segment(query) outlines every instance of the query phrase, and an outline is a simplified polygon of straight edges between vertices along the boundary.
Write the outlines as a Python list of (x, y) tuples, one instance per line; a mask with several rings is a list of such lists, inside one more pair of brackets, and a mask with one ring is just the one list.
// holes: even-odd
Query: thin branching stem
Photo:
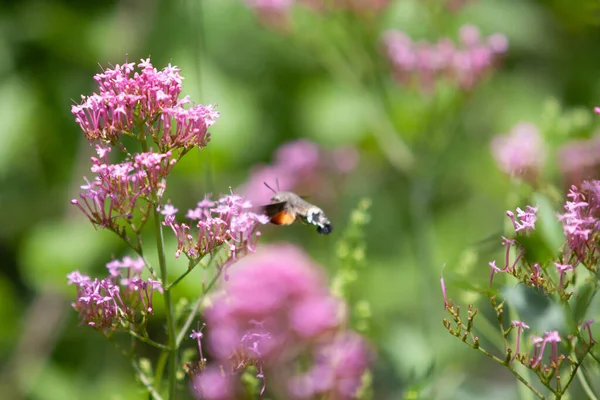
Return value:
[(190, 327), (193, 322), (204, 299), (206, 294), (207, 294), (217, 281), (225, 267), (223, 266), (219, 266), (215, 275), (203, 291), (202, 295), (198, 298), (188, 316), (177, 337), (175, 344), (176, 347), (179, 347), (184, 339)]
[(149, 338), (149, 337), (141, 335), (135, 332), (130, 330), (129, 332), (131, 336), (143, 342), (159, 349), (168, 351), (169, 347), (166, 346), (156, 342)]

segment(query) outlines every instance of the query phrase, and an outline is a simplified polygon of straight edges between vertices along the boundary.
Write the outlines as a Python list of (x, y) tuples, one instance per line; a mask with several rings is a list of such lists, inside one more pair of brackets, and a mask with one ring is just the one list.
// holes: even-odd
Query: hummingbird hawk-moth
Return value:
[(321, 234), (327, 234), (331, 233), (333, 228), (331, 223), (325, 215), (322, 209), (308, 202), (298, 195), (292, 192), (286, 191), (276, 191), (265, 182), (265, 186), (275, 194), (271, 199), (271, 203), (262, 207), (263, 212), (270, 218), (270, 222), (277, 225), (289, 225), (298, 220), (317, 226), (317, 232)]

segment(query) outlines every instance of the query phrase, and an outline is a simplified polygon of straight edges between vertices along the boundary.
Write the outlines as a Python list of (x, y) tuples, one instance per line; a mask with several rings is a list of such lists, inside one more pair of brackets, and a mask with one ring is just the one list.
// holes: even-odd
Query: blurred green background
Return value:
[[(71, 203), (89, 170), (89, 157), (94, 154), (71, 116), (70, 106), (95, 89), (92, 77), (103, 67), (150, 56), (157, 69), (171, 63), (183, 69), (184, 91), (196, 103), (217, 104), (222, 116), (210, 130), (213, 137), (207, 149), (189, 154), (177, 167), (166, 195), (181, 209), (191, 206), (208, 192), (224, 193), (245, 183), (254, 165), (273, 162), (273, 152), (286, 141), (305, 137), (328, 149), (350, 145), (360, 152), (359, 166), (347, 177), (332, 180), (329, 194), (305, 192), (325, 210), (338, 229), (326, 238), (303, 226), (263, 228), (263, 242), (288, 241), (301, 245), (333, 275), (340, 265), (336, 244), (360, 198), (371, 198), (370, 222), (365, 229), (367, 252), (356, 283), (352, 287), (352, 298), (369, 301), (372, 315), (366, 335), (379, 351), (373, 371), (375, 398), (512, 399), (517, 395), (516, 382), (509, 373), (464, 346), (443, 329), (444, 312), (439, 280), (443, 263), (448, 276), (470, 276), (473, 281), (450, 285), (449, 294), (462, 304), (478, 299), (461, 288), (487, 282), (488, 261), (501, 257), (500, 235), (506, 223), (505, 210), (525, 205), (530, 188), (517, 185), (499, 171), (490, 153), (490, 139), (522, 121), (537, 123), (550, 147), (567, 137), (589, 137), (595, 131), (591, 108), (600, 104), (600, 30), (596, 0), (475, 0), (454, 14), (440, 8), (440, 1), (398, 0), (367, 22), (373, 38), (392, 27), (419, 39), (457, 38), (458, 29), (466, 22), (478, 26), (484, 35), (500, 32), (509, 38), (509, 50), (500, 67), (469, 94), (445, 88), (431, 95), (398, 85), (392, 78), (377, 40), (372, 43), (390, 105), (388, 112), (397, 133), (382, 128), (368, 95), (346, 79), (343, 72), (322, 61), (332, 42), (353, 40), (326, 18), (302, 9), (293, 15), (294, 32), (269, 28), (241, 0), (121, 1), (92, 2), (35, 0), (10, 1), (0, 4), (0, 385), (5, 399), (119, 399), (146, 398), (126, 361), (101, 335), (79, 324), (71, 305), (75, 289), (66, 286), (66, 274), (75, 269), (99, 276), (109, 259), (126, 254), (126, 250), (110, 232), (96, 231)], [(407, 142), (415, 157), (412, 170), (398, 170), (383, 150), (394, 149), (395, 135)], [(544, 180), (562, 190), (551, 151)], [(199, 271), (182, 286), (181, 296), (197, 293), (202, 276)], [(155, 335), (163, 332), (157, 321)]]

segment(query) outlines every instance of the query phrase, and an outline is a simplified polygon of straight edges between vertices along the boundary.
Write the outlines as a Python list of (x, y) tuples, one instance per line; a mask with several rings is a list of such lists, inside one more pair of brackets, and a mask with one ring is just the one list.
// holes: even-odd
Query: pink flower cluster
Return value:
[(338, 174), (346, 174), (352, 171), (358, 163), (358, 152), (353, 147), (342, 147), (331, 150), (325, 150), (309, 140), (302, 139), (285, 143), (276, 150), (274, 162), (270, 165), (262, 165), (253, 169), (248, 180), (242, 189), (243, 195), (255, 204), (261, 204), (268, 203), (273, 194), (263, 183), (267, 183), (274, 187), (276, 182), (280, 185), (279, 189), (283, 191), (293, 190), (301, 193), (303, 187), (310, 187), (313, 193), (317, 191), (321, 193), (326, 192), (329, 185), (324, 177), (329, 171)]
[(91, 171), (97, 175), (92, 181), (80, 187), (83, 191), (80, 195), (81, 200), (74, 199), (70, 202), (77, 206), (90, 220), (95, 226), (106, 227), (118, 231), (119, 223), (119, 218), (131, 218), (133, 212), (139, 204), (138, 200), (145, 200), (149, 204), (151, 194), (164, 191), (165, 187), (164, 179), (169, 173), (176, 161), (170, 158), (171, 152), (163, 154), (150, 152), (135, 154), (133, 160), (127, 160), (121, 163), (111, 164), (108, 159), (111, 148), (97, 145), (96, 150), (98, 157), (91, 157), (92, 164)]
[(380, 12), (390, 3), (390, 0), (300, 0), (305, 4), (316, 10), (322, 11), (331, 10), (347, 10), (356, 14)]
[(223, 244), (227, 245), (232, 254), (233, 259), (237, 259), (237, 255), (246, 251), (254, 252), (256, 248), (256, 242), (261, 233), (257, 231), (258, 224), (265, 224), (269, 222), (268, 216), (255, 213), (250, 202), (235, 194), (231, 194), (214, 201), (207, 198), (197, 204), (196, 208), (188, 210), (186, 217), (189, 223), (178, 223), (174, 217), (178, 210), (171, 205), (166, 205), (161, 212), (165, 217), (163, 225), (171, 227), (177, 239), (177, 249), (175, 257), (179, 257), (182, 252), (190, 259), (197, 260), (212, 252)]
[(580, 187), (572, 186), (567, 196), (570, 200), (564, 206), (565, 212), (558, 216), (563, 225), (564, 233), (567, 239), (566, 248), (567, 256), (574, 255), (576, 259), (576, 263), (581, 262), (587, 266), (593, 266), (598, 263), (599, 249), (597, 241), (599, 237), (600, 221), (600, 181), (596, 180), (583, 182)]
[[(359, 387), (362, 376), (370, 364), (371, 354), (363, 339), (356, 334), (344, 330), (345, 310), (341, 300), (332, 296), (324, 283), (323, 276), (314, 263), (299, 249), (290, 245), (275, 245), (264, 249), (238, 263), (230, 279), (224, 286), (225, 294), (213, 299), (213, 306), (206, 312), (209, 347), (215, 358), (194, 381), (195, 388), (200, 397), (206, 399), (226, 399), (235, 397), (237, 376), (249, 366), (254, 366), (264, 383), (269, 376), (271, 390), (282, 398), (313, 398), (317, 396), (340, 399), (350, 399)], [(312, 360), (305, 360), (307, 354), (312, 356)]]
[(394, 73), (399, 82), (404, 84), (417, 83), (424, 90), (431, 91), (438, 79), (445, 78), (455, 82), (461, 89), (468, 90), (473, 88), (486, 74), (494, 65), (499, 56), (507, 52), (508, 46), (507, 38), (500, 34), (494, 34), (482, 40), (478, 27), (466, 25), (460, 29), (460, 43), (457, 47), (451, 39), (442, 39), (434, 44), (425, 41), (415, 42), (405, 33), (394, 30), (386, 32), (383, 37), (383, 41), (387, 55), (394, 69)]
[[(519, 208), (516, 209), (517, 213), (517, 217), (511, 210), (506, 210), (506, 215), (510, 218), (516, 233), (521, 232), (525, 234), (529, 233), (535, 229), (535, 225), (537, 218), (538, 206), (534, 207), (527, 205), (524, 211)], [(518, 248), (518, 244), (516, 240), (507, 238), (502, 235), (502, 246), (506, 247), (504, 267), (500, 268), (496, 265), (496, 261), (489, 262), (491, 272), (489, 281), (490, 287), (492, 284), (495, 273), (514, 273), (518, 261), (519, 261), (525, 252), (522, 248), (513, 262), (510, 262), (510, 251), (512, 246)], [(532, 279), (536, 280), (535, 270)], [(530, 283), (534, 284), (537, 282), (532, 282)]]
[(516, 219), (513, 211), (507, 210), (506, 214), (511, 220), (515, 229), (515, 232), (523, 231), (525, 233), (529, 233), (535, 229), (535, 224), (537, 220), (537, 213), (539, 208), (538, 206), (534, 207), (527, 205), (524, 211), (519, 208), (516, 209), (517, 213)]
[(261, 13), (272, 13), (283, 14), (289, 12), (292, 7), (295, 3), (302, 3), (316, 10), (323, 11), (332, 9), (335, 10), (348, 10), (359, 13), (363, 12), (381, 11), (391, 0), (244, 0), (247, 6)]
[(76, 121), (90, 141), (103, 141), (115, 145), (124, 134), (145, 141), (148, 134), (162, 153), (176, 149), (189, 149), (193, 147), (201, 148), (206, 146), (209, 140), (207, 128), (213, 124), (219, 115), (211, 106), (196, 105), (186, 109), (191, 103), (187, 97), (179, 99), (183, 77), (179, 76), (180, 69), (170, 65), (159, 72), (151, 63), (149, 58), (138, 63), (139, 72), (134, 72), (136, 63), (126, 63), (107, 70), (93, 77), (98, 84), (98, 92), (88, 96), (82, 96), (82, 104), (71, 106)]
[(67, 275), (69, 285), (74, 284), (77, 289), (77, 300), (71, 305), (78, 312), (82, 322), (105, 332), (118, 328), (119, 323), (124, 320), (132, 323), (136, 321), (136, 316), (153, 314), (152, 298), (154, 291), (162, 292), (162, 287), (160, 281), (149, 278), (145, 280), (140, 277), (145, 265), (141, 258), (134, 259), (126, 257), (121, 260), (113, 260), (106, 265), (110, 275), (102, 280), (94, 279), (77, 271), (75, 271)]
[[(98, 157), (92, 157), (91, 171), (97, 176), (81, 188), (80, 199), (74, 199), (70, 202), (78, 207), (96, 227), (107, 228), (126, 238), (126, 228), (130, 227), (137, 235), (156, 202), (160, 201), (165, 190), (167, 177), (180, 157), (193, 147), (203, 148), (210, 140), (207, 128), (213, 124), (218, 116), (211, 106), (198, 105), (186, 108), (190, 103), (187, 97), (180, 99), (183, 78), (179, 74), (180, 70), (170, 65), (159, 72), (146, 58), (138, 64), (139, 72), (135, 72), (135, 63), (127, 63), (104, 71), (94, 77), (98, 85), (98, 93), (82, 97), (82, 104), (73, 106), (71, 111), (90, 143), (101, 142), (95, 146)], [(108, 146), (116, 147), (128, 156), (121, 163), (111, 163), (109, 156), (112, 149)], [(143, 152), (128, 150), (122, 140), (123, 136), (129, 136), (136, 140)]]
[(542, 138), (538, 129), (534, 124), (526, 122), (521, 122), (513, 127), (508, 135), (502, 136), (497, 136), (493, 139), (491, 144), (492, 154), (501, 170), (509, 176), (514, 176), (521, 177), (531, 182), (534, 182), (543, 166), (546, 158), (546, 146)]

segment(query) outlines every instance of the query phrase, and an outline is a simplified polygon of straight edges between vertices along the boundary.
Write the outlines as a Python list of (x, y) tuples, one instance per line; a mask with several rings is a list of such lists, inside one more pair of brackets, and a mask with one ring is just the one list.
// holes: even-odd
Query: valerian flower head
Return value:
[(186, 98), (179, 99), (183, 78), (179, 73), (181, 69), (170, 65), (159, 71), (151, 64), (150, 59), (142, 60), (137, 66), (140, 71), (135, 71), (136, 67), (135, 63), (128, 63), (107, 69), (93, 78), (98, 83), (98, 92), (88, 96), (82, 96), (82, 104), (72, 106), (72, 112), (77, 122), (90, 142), (101, 141), (115, 145), (123, 135), (132, 136), (144, 141), (147, 135), (158, 145), (161, 153), (176, 149), (202, 148), (208, 143), (209, 137), (207, 130), (215, 121), (219, 114), (210, 106), (197, 105), (186, 108), (191, 102)]
[(543, 357), (545, 348), (547, 343), (551, 343), (551, 347), (552, 349), (550, 359), (550, 363), (558, 363), (559, 358), (558, 351), (558, 344), (561, 340), (561, 339), (557, 331), (549, 331), (551, 332), (546, 332), (543, 338), (532, 337), (535, 346), (534, 351), (534, 356), (531, 361), (531, 366), (534, 368), (539, 365)]
[(574, 254), (578, 260), (587, 264), (593, 263), (598, 255), (598, 246), (596, 242), (600, 225), (600, 181), (589, 181), (581, 184), (580, 188), (572, 186), (567, 196), (569, 199), (564, 206), (565, 212), (557, 216), (563, 225), (563, 229), (567, 240), (566, 247), (569, 253)]
[(431, 91), (438, 79), (447, 78), (456, 83), (457, 86), (464, 90), (469, 90), (477, 84), (493, 66), (499, 56), (507, 51), (508, 46), (506, 38), (502, 35), (496, 34), (491, 36), (484, 40), (480, 37), (478, 28), (468, 25), (461, 28), (460, 36), (461, 40), (457, 46), (449, 39), (442, 39), (433, 44), (425, 41), (416, 42), (403, 32), (391, 30), (384, 34), (383, 41), (387, 55), (391, 62), (397, 80), (404, 84), (409, 84), (414, 81), (425, 91)]
[(110, 276), (102, 280), (94, 279), (77, 271), (75, 271), (67, 275), (69, 285), (75, 285), (77, 289), (77, 300), (72, 304), (83, 322), (100, 330), (107, 331), (117, 328), (120, 321), (123, 319), (134, 322), (136, 315), (144, 315), (153, 313), (152, 297), (154, 292), (163, 290), (160, 281), (149, 278), (145, 280), (141, 278), (144, 262), (141, 258), (134, 259), (126, 256), (123, 260), (113, 260), (106, 265)]
[(150, 196), (154, 193), (161, 194), (165, 189), (165, 178), (170, 172), (175, 162), (171, 157), (171, 153), (160, 154), (151, 152), (136, 154), (133, 160), (128, 159), (121, 163), (111, 164), (108, 159), (111, 148), (97, 145), (96, 150), (98, 157), (91, 157), (92, 164), (91, 171), (96, 174), (94, 179), (81, 187), (80, 200), (74, 199), (70, 202), (77, 206), (90, 220), (96, 226), (119, 230), (119, 219), (130, 219), (141, 201), (145, 201), (147, 206)]
[(513, 127), (508, 135), (504, 136), (496, 136), (491, 142), (492, 153), (499, 167), (503, 172), (512, 177), (516, 176), (534, 182), (544, 164), (546, 156), (546, 146), (536, 126), (530, 123), (522, 122)]
[(232, 258), (236, 259), (239, 254), (247, 251), (254, 252), (260, 232), (257, 231), (258, 225), (269, 223), (268, 216), (254, 212), (251, 204), (243, 198), (234, 194), (224, 196), (215, 202), (207, 198), (198, 203), (196, 208), (187, 211), (188, 223), (178, 223), (175, 218), (176, 209), (171, 206), (168, 210), (161, 211), (165, 217), (164, 225), (171, 227), (177, 239), (177, 245), (176, 258), (183, 252), (189, 259), (197, 259), (213, 252), (220, 246), (225, 245), (230, 249)]

